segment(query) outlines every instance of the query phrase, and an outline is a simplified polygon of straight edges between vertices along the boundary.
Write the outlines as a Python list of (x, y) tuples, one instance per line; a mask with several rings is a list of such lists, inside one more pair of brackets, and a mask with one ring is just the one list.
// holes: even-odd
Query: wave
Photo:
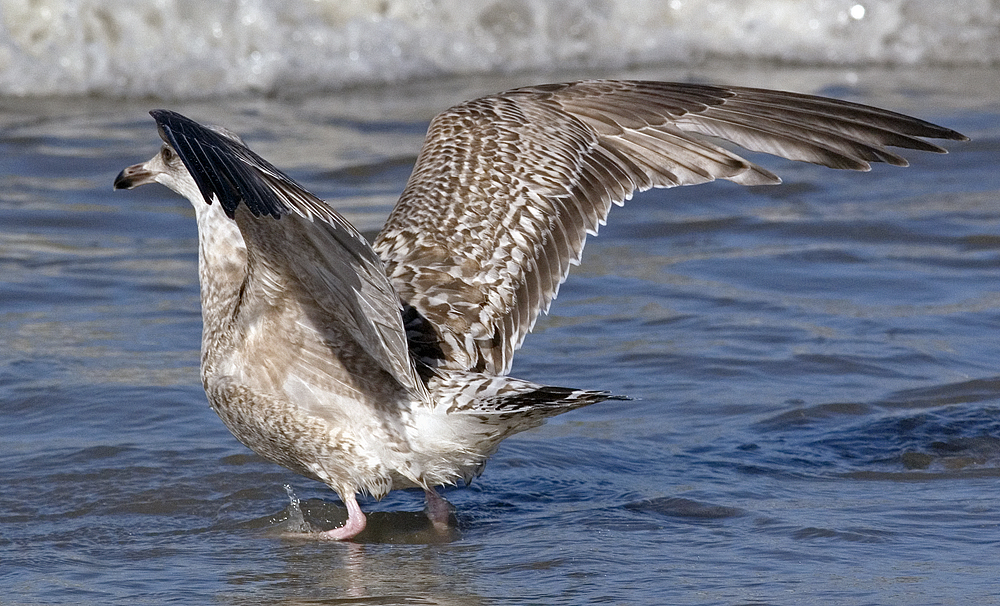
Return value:
[(461, 0), (218, 0), (4, 0), (0, 17), (0, 96), (97, 95), (121, 97), (207, 98), (235, 94), (307, 92), (439, 76), (510, 72), (585, 69), (610, 70), (664, 64), (694, 64), (711, 59), (768, 61), (809, 65), (989, 65), (1000, 63), (1000, 8), (994, 3), (971, 0), (832, 0), (739, 2), (732, 0), (498, 0), (486, 3)]

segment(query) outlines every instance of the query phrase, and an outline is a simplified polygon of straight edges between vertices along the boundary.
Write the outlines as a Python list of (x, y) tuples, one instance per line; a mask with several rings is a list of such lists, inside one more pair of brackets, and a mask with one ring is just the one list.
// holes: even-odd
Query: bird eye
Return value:
[(164, 145), (161, 150), (161, 154), (165, 162), (169, 163), (176, 159), (177, 155), (175, 151), (168, 145)]

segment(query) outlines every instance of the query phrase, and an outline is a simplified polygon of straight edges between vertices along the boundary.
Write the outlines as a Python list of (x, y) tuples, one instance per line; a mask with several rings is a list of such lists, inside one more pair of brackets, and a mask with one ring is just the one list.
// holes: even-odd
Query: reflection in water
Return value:
[[(357, 543), (408, 544), (442, 544), (456, 541), (461, 538), (457, 519), (452, 512), (450, 527), (446, 529), (436, 529), (424, 512), (393, 511), (389, 512), (371, 512), (371, 518), (364, 531), (352, 540)], [(324, 500), (310, 499), (304, 502), (300, 501), (290, 486), (285, 485), (291, 502), (283, 511), (267, 519), (268, 533), (292, 540), (321, 540), (311, 535), (331, 529), (343, 524), (347, 517), (346, 509)]]
[[(244, 566), (231, 566), (227, 574), (228, 584), (235, 589), (227, 597), (218, 596), (223, 603), (245, 603), (244, 587), (251, 587), (255, 602), (282, 604), (346, 604), (455, 605), (472, 606), (484, 603), (474, 589), (476, 580), (482, 573), (476, 569), (472, 555), (477, 549), (470, 546), (421, 545), (420, 534), (433, 531), (406, 531), (406, 525), (413, 525), (413, 520), (400, 514), (379, 515), (375, 512), (369, 522), (376, 527), (376, 534), (367, 537), (372, 543), (322, 541), (281, 531), (281, 523), (271, 527), (267, 534), (280, 539), (270, 549), (273, 558), (267, 572), (261, 574), (259, 565), (252, 559)], [(346, 519), (346, 512), (339, 517), (329, 506), (314, 502), (303, 507), (315, 517), (331, 516)], [(408, 548), (377, 543), (381, 541), (410, 544)], [(388, 528), (390, 524), (401, 524), (404, 530)]]

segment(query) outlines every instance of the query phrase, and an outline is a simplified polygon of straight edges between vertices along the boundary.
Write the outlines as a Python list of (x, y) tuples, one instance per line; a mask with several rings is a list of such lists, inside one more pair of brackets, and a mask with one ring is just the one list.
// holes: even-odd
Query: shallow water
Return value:
[[(1000, 373), (1000, 282), (1000, 105), (995, 71), (880, 71), (846, 72), (739, 68), (697, 73), (647, 72), (641, 76), (737, 82), (832, 94), (912, 113), (966, 133), (972, 143), (948, 143), (949, 155), (910, 154), (911, 168), (849, 173), (758, 157), (785, 185), (747, 189), (725, 183), (646, 193), (614, 212), (520, 352), (512, 375), (552, 384), (607, 389), (636, 398), (581, 409), (507, 441), (472, 487), (444, 491), (457, 510), (457, 531), (446, 536), (428, 530), (419, 493), (395, 492), (380, 503), (366, 502), (372, 526), (355, 544), (318, 543), (292, 534), (303, 527), (332, 528), (343, 516), (338, 500), (324, 487), (260, 460), (232, 438), (206, 404), (197, 372), (200, 331), (194, 215), (187, 202), (158, 187), (113, 193), (110, 183), (120, 168), (152, 156), (159, 144), (147, 110), (161, 103), (100, 100), (6, 101), (0, 111), (0, 581), (2, 604), (266, 603), (353, 604), (621, 603), (650, 604), (995, 604), (1000, 542)], [(301, 98), (256, 98), (170, 105), (194, 118), (234, 127), (261, 154), (334, 203), (369, 234), (377, 230), (405, 182), (428, 121), (437, 110), (476, 94), (565, 75), (450, 81)], [(291, 507), (285, 484), (303, 501)]]

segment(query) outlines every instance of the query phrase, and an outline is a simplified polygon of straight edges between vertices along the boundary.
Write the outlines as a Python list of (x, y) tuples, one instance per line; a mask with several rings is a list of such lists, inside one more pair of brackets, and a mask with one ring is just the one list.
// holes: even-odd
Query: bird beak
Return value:
[(132, 189), (139, 186), (155, 182), (155, 175), (147, 168), (145, 163), (128, 166), (120, 172), (113, 182), (113, 186), (115, 190), (124, 189)]

